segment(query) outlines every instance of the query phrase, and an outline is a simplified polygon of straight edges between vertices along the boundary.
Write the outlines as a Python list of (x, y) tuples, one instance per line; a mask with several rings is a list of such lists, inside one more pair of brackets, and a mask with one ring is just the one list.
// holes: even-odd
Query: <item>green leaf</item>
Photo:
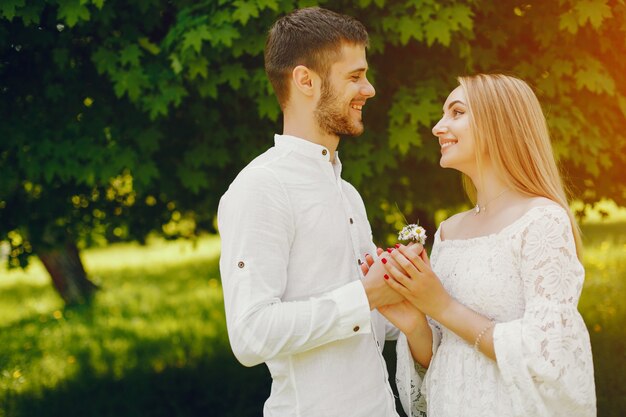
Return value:
[(151, 42), (150, 41), (148, 37), (143, 37), (138, 39), (138, 42), (141, 47), (149, 52), (154, 55), (158, 55), (160, 52), (160, 48), (155, 44)]
[(88, 21), (90, 18), (90, 13), (87, 7), (79, 0), (59, 0), (58, 18), (61, 19), (65, 19), (65, 20), (69, 27), (75, 26), (78, 21), (83, 20)]
[(191, 148), (185, 153), (184, 158), (184, 164), (189, 167), (196, 169), (208, 165), (208, 163), (212, 158), (212, 150), (208, 143), (204, 142), (196, 145)]
[(92, 56), (92, 60), (96, 66), (96, 68), (99, 74), (107, 73), (110, 74), (114, 73), (117, 69), (118, 56), (114, 52), (103, 47), (99, 47)]
[(396, 21), (395, 19), (391, 19), (390, 26), (392, 26), (394, 30), (399, 32), (400, 36), (400, 41), (402, 45), (406, 45), (411, 38), (412, 38), (420, 42), (423, 38), (423, 32), (420, 25), (416, 24), (415, 20), (409, 16), (403, 16)]
[(229, 65), (223, 66), (220, 76), (220, 83), (227, 82), (234, 90), (238, 90), (241, 85), (241, 81), (249, 78), (249, 74), (243, 67), (240, 63)]
[(144, 107), (148, 110), (150, 117), (153, 120), (157, 119), (160, 116), (167, 116), (169, 111), (168, 107), (170, 102), (169, 102), (168, 98), (163, 95), (150, 95), (145, 97), (144, 96), (143, 104), (144, 102)]
[(144, 101), (146, 109), (150, 115), (150, 120), (156, 120), (160, 116), (166, 117), (169, 112), (169, 100), (161, 95), (152, 95), (146, 97)]
[(412, 144), (413, 146), (421, 146), (422, 140), (415, 125), (407, 124), (403, 125), (394, 127), (389, 129), (389, 145), (391, 149), (397, 148), (401, 155), (406, 155)]
[(551, 67), (551, 72), (558, 78), (565, 76), (571, 76), (573, 73), (573, 66), (572, 62), (564, 60), (555, 60)]
[(575, 4), (575, 9), (578, 13), (578, 21), (580, 26), (584, 26), (588, 20), (594, 28), (598, 29), (601, 25), (604, 19), (613, 17), (610, 6), (607, 5), (607, 0), (578, 0)]
[(198, 84), (198, 91), (201, 97), (205, 98), (209, 97), (215, 99), (217, 98), (218, 94), (217, 85), (217, 81), (213, 78), (207, 78), (207, 79)]
[(274, 11), (278, 11), (279, 7), (278, 2), (275, 0), (257, 0), (257, 4), (260, 11), (261, 10), (268, 8)]
[(237, 8), (233, 13), (233, 20), (241, 22), (244, 26), (252, 16), (255, 18), (259, 16), (259, 10), (254, 2), (250, 2), (241, 0), (237, 0), (232, 4)]
[(199, 75), (203, 78), (206, 78), (208, 75), (208, 69), (209, 63), (207, 59), (203, 56), (202, 56), (188, 62), (188, 71), (190, 79), (193, 80)]
[(275, 121), (277, 120), (280, 113), (280, 107), (277, 100), (275, 96), (271, 95), (262, 95), (256, 98), (258, 112), (260, 117), (266, 117), (270, 120)]
[(422, 147), (422, 139), (419, 133), (419, 127), (420, 125), (428, 128), (432, 126), (433, 120), (436, 120), (441, 111), (440, 106), (442, 104), (437, 102), (437, 94), (433, 86), (412, 88), (403, 88), (395, 95), (393, 104), (389, 112), (389, 144), (391, 148), (397, 148), (402, 155), (406, 154), (411, 146)]
[(94, 4), (100, 11), (103, 8), (105, 0), (92, 0), (92, 4)]
[(576, 34), (579, 28), (578, 23), (576, 17), (572, 11), (569, 11), (559, 16), (559, 30), (565, 30), (572, 34)]
[(39, 3), (32, 3), (22, 7), (17, 13), (22, 20), (25, 25), (35, 25), (39, 26), (39, 22), (40, 22), (42, 18), (42, 14), (45, 4)]
[(184, 37), (183, 46), (183, 51), (192, 48), (198, 53), (200, 53), (202, 46), (202, 42), (205, 40), (210, 41), (213, 37), (206, 25), (201, 25), (187, 32)]
[(446, 46), (446, 47), (450, 45), (451, 37), (451, 33), (449, 25), (444, 22), (440, 20), (432, 20), (425, 24), (424, 29), (428, 46), (431, 46), (435, 41), (439, 41), (442, 45)]
[(190, 193), (196, 194), (204, 187), (206, 186), (206, 180), (203, 174), (205, 172), (201, 169), (193, 169), (187, 165), (181, 164), (177, 170), (177, 175), (186, 189), (192, 192)]
[(184, 97), (188, 95), (187, 90), (181, 85), (173, 83), (166, 83), (165, 85), (161, 85), (160, 88), (161, 94), (166, 98), (168, 102), (174, 103), (176, 107), (180, 105)]
[(473, 30), (473, 18), (472, 20), (473, 13), (471, 9), (467, 6), (462, 4), (455, 4), (447, 9), (449, 18), (454, 24), (454, 29), (457, 30), (457, 29), (464, 28), (469, 30)]
[(220, 44), (220, 43), (228, 47), (232, 47), (232, 40), (240, 38), (240, 34), (236, 28), (232, 26), (221, 26), (223, 27), (215, 28), (212, 33), (213, 37), (212, 44), (216, 46)]
[(579, 90), (585, 88), (594, 93), (606, 93), (613, 96), (615, 89), (615, 83), (611, 77), (605, 74), (600, 73), (593, 69), (586, 68), (578, 70), (575, 74), (576, 85)]
[(587, 56), (582, 58), (578, 59), (578, 69), (574, 75), (576, 82), (576, 88), (580, 90), (584, 88), (588, 89), (590, 91), (598, 94), (605, 93), (611, 96), (615, 94), (615, 82), (611, 76), (606, 70), (601, 62), (594, 57)]
[(159, 177), (160, 172), (156, 164), (152, 161), (144, 161), (146, 162), (137, 163), (132, 173), (133, 175), (133, 180), (141, 185), (145, 186), (149, 185), (152, 180)]
[(113, 74), (112, 77), (115, 84), (114, 87), (115, 93), (118, 98), (123, 96), (126, 92), (132, 101), (137, 101), (141, 93), (142, 89), (149, 85), (148, 78), (140, 68), (134, 68), (127, 71), (120, 71)]
[(171, 62), (171, 67), (175, 73), (175, 74), (179, 74), (182, 71), (183, 67), (180, 61), (178, 56), (176, 54), (172, 53), (173, 54), (170, 54), (169, 58)]
[(139, 66), (140, 62), (140, 58), (142, 55), (140, 48), (135, 44), (130, 44), (125, 46), (120, 53), (120, 61), (122, 65), (126, 65), (130, 64), (132, 66)]
[(25, 5), (25, 0), (3, 0), (0, 4), (0, 17), (4, 17), (11, 21), (12, 21), (16, 14), (16, 9)]

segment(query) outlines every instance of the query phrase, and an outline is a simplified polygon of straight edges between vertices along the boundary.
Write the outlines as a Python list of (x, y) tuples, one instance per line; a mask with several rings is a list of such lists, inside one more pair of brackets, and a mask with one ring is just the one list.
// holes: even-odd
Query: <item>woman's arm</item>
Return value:
[[(407, 250), (406, 246), (401, 245), (381, 260), (387, 269), (388, 275), (393, 279), (387, 279), (388, 284), (402, 295), (415, 307), (461, 337), (491, 359), (496, 360), (493, 342), (493, 323), (490, 319), (479, 314), (460, 303), (449, 295), (432, 269), (427, 255), (425, 251), (416, 256)], [(392, 258), (395, 264), (386, 259), (387, 257)]]

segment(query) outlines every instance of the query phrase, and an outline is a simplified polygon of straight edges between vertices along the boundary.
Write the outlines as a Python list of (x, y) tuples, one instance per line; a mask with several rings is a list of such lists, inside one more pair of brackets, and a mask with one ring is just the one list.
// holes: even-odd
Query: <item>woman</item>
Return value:
[[(426, 407), (428, 417), (487, 416), (596, 416), (596, 405), (592, 358), (588, 332), (577, 308), (584, 277), (581, 256), (580, 232), (570, 211), (552, 151), (546, 122), (537, 98), (525, 82), (506, 75), (477, 75), (459, 78), (460, 85), (451, 92), (444, 105), (442, 118), (432, 129), (441, 146), (440, 166), (462, 171), (469, 196), (477, 203), (473, 209), (455, 215), (443, 222), (436, 233), (430, 261), (425, 251), (419, 256), (412, 255), (402, 244), (383, 257), (388, 284), (407, 298), (404, 304), (386, 307), (382, 312), (404, 333), (398, 342), (398, 384), (405, 410), (412, 415), (422, 415)], [(418, 369), (428, 367), (422, 382)]]

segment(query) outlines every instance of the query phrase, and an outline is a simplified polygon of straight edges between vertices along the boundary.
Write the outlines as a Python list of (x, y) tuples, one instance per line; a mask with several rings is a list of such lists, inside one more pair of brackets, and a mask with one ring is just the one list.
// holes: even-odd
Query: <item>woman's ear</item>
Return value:
[(310, 97), (315, 95), (315, 87), (317, 83), (316, 79), (317, 77), (316, 73), (303, 65), (298, 65), (293, 69), (292, 74), (292, 81), (294, 84), (297, 91), (306, 96)]

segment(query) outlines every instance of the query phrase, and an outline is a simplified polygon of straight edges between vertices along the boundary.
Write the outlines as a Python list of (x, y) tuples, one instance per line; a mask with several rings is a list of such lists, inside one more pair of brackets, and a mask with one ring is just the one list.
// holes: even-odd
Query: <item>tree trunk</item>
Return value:
[(55, 288), (67, 305), (85, 304), (89, 300), (98, 287), (88, 279), (79, 255), (79, 251), (75, 244), (72, 243), (56, 249), (38, 253), (38, 255), (52, 279), (53, 284)]

